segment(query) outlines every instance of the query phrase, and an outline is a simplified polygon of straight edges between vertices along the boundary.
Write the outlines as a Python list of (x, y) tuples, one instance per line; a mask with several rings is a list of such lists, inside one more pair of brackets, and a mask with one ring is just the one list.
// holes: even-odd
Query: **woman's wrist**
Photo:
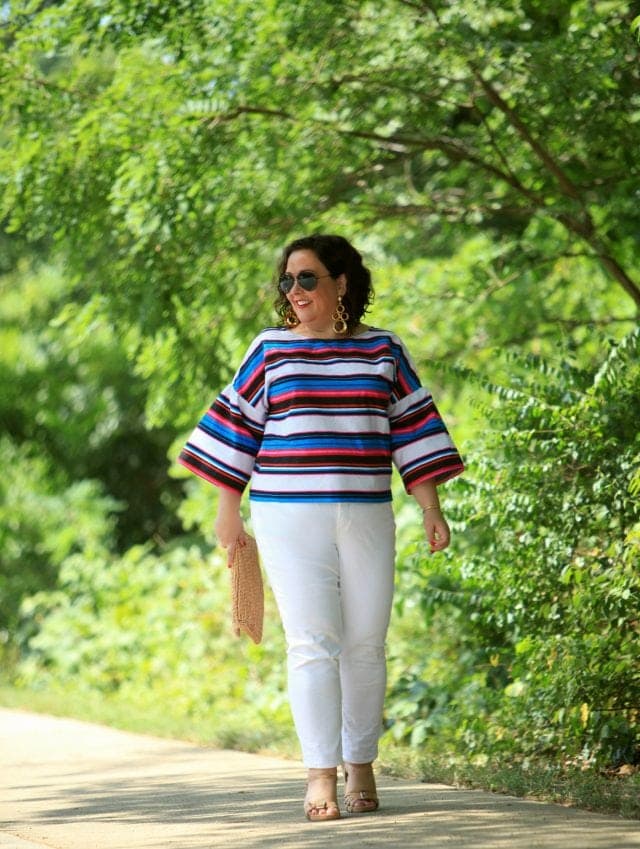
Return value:
[(218, 506), (217, 515), (222, 516), (227, 518), (230, 517), (241, 516), (241, 511), (240, 504), (235, 505), (233, 504), (229, 504), (225, 505), (219, 504)]
[(221, 488), (218, 501), (217, 510), (218, 515), (230, 516), (239, 515), (241, 507), (241, 494), (235, 491)]
[(422, 511), (424, 515), (432, 511), (440, 511), (440, 501), (436, 484), (431, 478), (414, 486), (409, 490), (411, 495), (415, 498), (418, 506)]

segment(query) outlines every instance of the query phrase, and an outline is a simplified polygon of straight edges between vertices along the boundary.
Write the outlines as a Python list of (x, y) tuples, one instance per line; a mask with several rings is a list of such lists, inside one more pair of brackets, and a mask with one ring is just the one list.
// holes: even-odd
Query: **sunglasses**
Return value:
[(317, 286), (319, 279), (332, 276), (331, 274), (317, 275), (310, 271), (302, 271), (296, 277), (288, 272), (281, 274), (278, 281), (280, 291), (285, 295), (289, 293), (293, 287), (296, 281), (304, 290), (309, 292), (314, 290)]

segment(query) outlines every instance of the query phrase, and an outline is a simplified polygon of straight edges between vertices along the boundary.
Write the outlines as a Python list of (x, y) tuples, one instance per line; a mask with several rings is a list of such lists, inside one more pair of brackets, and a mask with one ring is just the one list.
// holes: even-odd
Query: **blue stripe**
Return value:
[(385, 451), (389, 449), (389, 439), (383, 435), (355, 433), (351, 434), (317, 434), (310, 433), (306, 434), (281, 436), (264, 436), (261, 447), (265, 449), (277, 450), (285, 454), (290, 450), (305, 448), (311, 449), (322, 448), (338, 448), (343, 447), (368, 449), (377, 449)]
[[(433, 436), (440, 433), (447, 433), (444, 423), (440, 420), (435, 420), (421, 425), (419, 432), (422, 436)], [(391, 442), (394, 449), (408, 445), (416, 441), (416, 429), (408, 431), (406, 434), (397, 434), (392, 431)]]
[(226, 428), (222, 426), (217, 422), (213, 422), (209, 419), (203, 419), (200, 425), (200, 429), (205, 433), (212, 438), (222, 442), (227, 445), (237, 447), (243, 449), (248, 453), (255, 454), (260, 445), (259, 441), (249, 436), (245, 436), (230, 427)]
[(249, 495), (250, 500), (261, 502), (279, 502), (328, 503), (346, 502), (351, 503), (389, 503), (392, 499), (390, 489), (380, 493), (348, 493), (340, 491), (332, 492), (308, 492), (280, 494), (251, 489)]
[(274, 379), (272, 383), (271, 395), (276, 397), (280, 394), (303, 387), (304, 391), (316, 389), (324, 393), (342, 389), (350, 391), (357, 391), (363, 389), (370, 389), (384, 392), (388, 391), (388, 382), (381, 377), (367, 377), (355, 374), (345, 375), (318, 376), (314, 375), (296, 375), (289, 377), (282, 377)]
[(264, 358), (263, 345), (257, 345), (254, 351), (250, 354), (248, 358), (244, 360), (237, 372), (234, 382), (234, 386), (237, 384), (242, 384), (251, 379), (256, 371), (261, 367)]

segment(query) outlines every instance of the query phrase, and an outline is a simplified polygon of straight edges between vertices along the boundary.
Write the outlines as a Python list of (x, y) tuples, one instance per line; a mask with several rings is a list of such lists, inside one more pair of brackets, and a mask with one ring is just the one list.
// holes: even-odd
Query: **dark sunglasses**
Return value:
[(291, 291), (296, 281), (304, 290), (309, 292), (314, 290), (317, 286), (319, 279), (332, 276), (331, 274), (317, 275), (310, 271), (302, 271), (296, 277), (287, 271), (279, 276), (279, 288), (282, 293), (286, 295)]

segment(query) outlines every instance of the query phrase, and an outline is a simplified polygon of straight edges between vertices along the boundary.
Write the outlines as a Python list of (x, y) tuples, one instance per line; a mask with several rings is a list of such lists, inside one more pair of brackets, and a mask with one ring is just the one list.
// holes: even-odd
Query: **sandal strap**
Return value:
[[(369, 791), (352, 791), (344, 795), (344, 802), (347, 812), (352, 814), (363, 813), (371, 813), (375, 811), (379, 808), (379, 800), (377, 794)], [(362, 806), (358, 803), (363, 803)]]
[(379, 800), (376, 791), (364, 790), (360, 790), (358, 791), (351, 791), (344, 794), (345, 801), (351, 803), (359, 801), (365, 801), (378, 802)]

